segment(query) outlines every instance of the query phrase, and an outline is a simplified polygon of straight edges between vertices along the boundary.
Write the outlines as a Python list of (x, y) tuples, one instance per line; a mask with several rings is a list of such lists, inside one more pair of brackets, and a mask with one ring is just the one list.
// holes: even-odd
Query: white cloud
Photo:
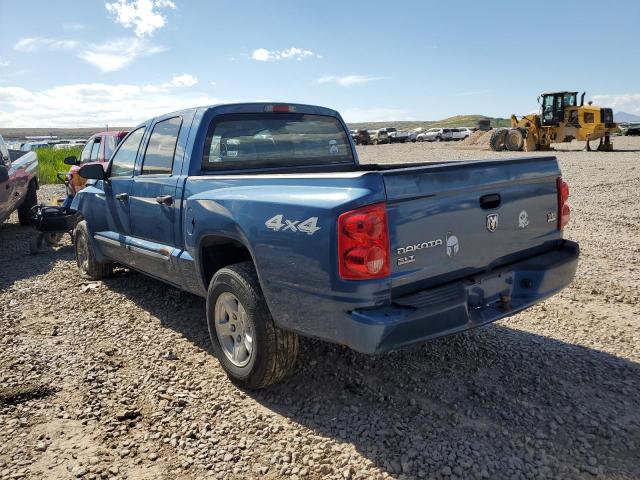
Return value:
[(0, 125), (8, 127), (46, 127), (50, 126), (71, 127), (94, 126), (108, 124), (122, 126), (132, 126), (154, 116), (185, 108), (226, 102), (223, 100), (193, 91), (190, 87), (197, 83), (197, 78), (188, 74), (174, 76), (167, 82), (146, 85), (91, 83), (65, 85), (43, 90), (30, 90), (16, 86), (0, 87)]
[(151, 85), (146, 85), (142, 87), (144, 91), (151, 92), (164, 92), (169, 90), (173, 88), (190, 87), (196, 85), (198, 81), (197, 77), (189, 74), (175, 75), (170, 81), (159, 84)]
[(609, 107), (618, 112), (624, 112), (634, 114), (640, 114), (640, 93), (627, 93), (623, 94), (602, 94), (594, 95), (593, 98), (594, 104), (604, 107)]
[(213, 81), (211, 82), (210, 83), (211, 86), (216, 86), (217, 84), (217, 82)]
[(127, 28), (134, 28), (135, 35), (141, 38), (147, 35), (151, 35), (154, 31), (165, 26), (167, 21), (165, 16), (161, 14), (159, 10), (164, 9), (176, 9), (175, 4), (169, 0), (117, 0), (117, 1), (105, 4), (106, 9), (111, 13), (115, 15), (115, 21), (123, 26)]
[(0, 59), (0, 67), (5, 67), (9, 66), (9, 62), (7, 61), (3, 61), (1, 57)]
[(349, 108), (341, 110), (341, 113), (346, 122), (364, 122), (393, 121), (406, 120), (411, 116), (410, 112), (404, 109), (388, 108)]
[(374, 77), (370, 76), (358, 75), (336, 76), (327, 75), (319, 78), (315, 81), (319, 84), (334, 83), (341, 86), (346, 86), (361, 85), (366, 84), (373, 81), (380, 80), (384, 79), (384, 77)]
[(280, 60), (285, 59), (295, 59), (300, 61), (308, 57), (323, 58), (320, 56), (315, 54), (311, 51), (294, 47), (283, 50), (268, 50), (264, 48), (260, 48), (253, 51), (251, 57), (254, 60), (263, 62)]
[(14, 46), (14, 50), (26, 53), (36, 52), (42, 50), (52, 51), (59, 50), (69, 50), (74, 48), (78, 45), (78, 41), (74, 40), (49, 38), (43, 37), (29, 37), (20, 39)]
[(166, 50), (165, 47), (154, 45), (143, 39), (133, 38), (127, 38), (110, 41), (102, 44), (92, 44), (77, 55), (83, 60), (99, 69), (103, 72), (112, 72), (123, 68), (137, 58), (152, 55)]

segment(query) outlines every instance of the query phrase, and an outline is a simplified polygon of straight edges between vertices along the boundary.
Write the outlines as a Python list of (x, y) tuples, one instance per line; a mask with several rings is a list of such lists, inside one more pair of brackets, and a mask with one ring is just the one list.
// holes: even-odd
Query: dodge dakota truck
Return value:
[(0, 223), (4, 222), (14, 210), (18, 210), (18, 217), (21, 225), (30, 225), (29, 214), (31, 208), (37, 204), (38, 176), (38, 161), (36, 153), (9, 149), (0, 135)]
[(211, 106), (180, 111), (154, 118), (133, 129), (114, 152), (106, 172), (99, 163), (82, 166), (79, 175), (94, 181), (76, 195), (72, 206), (79, 216), (74, 245), (80, 274), (96, 280), (110, 274), (115, 264), (126, 266), (206, 299), (206, 316), (213, 350), (230, 379), (245, 388), (261, 388), (279, 381), (294, 367), (300, 335), (345, 345), (362, 353), (380, 353), (463, 331), (512, 315), (558, 292), (574, 278), (579, 254), (578, 244), (563, 239), (563, 229), (569, 220), (568, 189), (554, 157), (405, 164), (361, 164), (345, 123), (336, 111), (318, 106), (254, 103)]

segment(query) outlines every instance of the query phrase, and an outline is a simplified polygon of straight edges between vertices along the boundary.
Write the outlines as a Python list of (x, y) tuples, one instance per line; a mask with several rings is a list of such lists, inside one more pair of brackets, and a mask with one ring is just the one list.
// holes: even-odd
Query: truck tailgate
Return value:
[(393, 297), (403, 295), (438, 284), (482, 272), (554, 247), (562, 237), (557, 227), (557, 178), (561, 175), (555, 156), (503, 160), (455, 162), (391, 170), (382, 172), (387, 196), (387, 208), (389, 223)]

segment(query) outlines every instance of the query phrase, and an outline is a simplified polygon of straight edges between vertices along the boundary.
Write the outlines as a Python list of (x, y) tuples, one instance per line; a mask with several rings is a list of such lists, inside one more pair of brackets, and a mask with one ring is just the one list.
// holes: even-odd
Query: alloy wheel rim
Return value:
[(253, 330), (248, 320), (246, 311), (241, 303), (235, 295), (229, 292), (224, 292), (217, 297), (214, 309), (214, 322), (216, 334), (221, 347), (226, 357), (237, 367), (245, 367), (250, 361), (254, 352), (253, 343), (254, 337)]

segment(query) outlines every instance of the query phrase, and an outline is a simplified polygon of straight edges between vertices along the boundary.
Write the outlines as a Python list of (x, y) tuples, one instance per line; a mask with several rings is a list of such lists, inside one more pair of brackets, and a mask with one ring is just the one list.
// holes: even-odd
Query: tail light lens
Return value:
[(390, 271), (388, 227), (385, 203), (381, 203), (364, 207), (344, 213), (338, 219), (338, 240), (339, 274), (342, 279), (355, 280), (360, 280), (382, 278), (388, 276)]
[(569, 223), (570, 217), (570, 208), (568, 204), (569, 192), (569, 187), (567, 183), (559, 176), (557, 180), (558, 204), (558, 229), (561, 230)]

